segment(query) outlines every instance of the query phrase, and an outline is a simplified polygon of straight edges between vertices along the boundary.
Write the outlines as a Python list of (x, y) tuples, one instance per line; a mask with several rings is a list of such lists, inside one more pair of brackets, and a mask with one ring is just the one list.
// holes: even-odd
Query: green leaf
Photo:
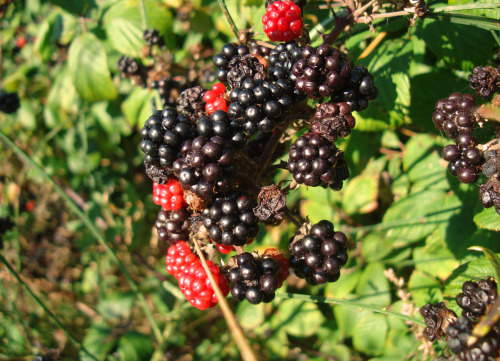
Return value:
[(381, 306), (385, 306), (389, 305), (391, 300), (389, 282), (387, 278), (384, 274), (384, 267), (381, 263), (375, 262), (367, 265), (362, 274), (356, 287), (356, 294), (361, 297), (362, 302), (367, 304)]
[(34, 48), (35, 51), (40, 54), (40, 55), (44, 61), (48, 61), (51, 57), (53, 55), (55, 42), (58, 40), (62, 33), (63, 29), (63, 20), (61, 15), (52, 13), (52, 16), (49, 16), (41, 25), (35, 41)]
[(474, 246), (469, 248), (469, 250), (480, 251), (482, 251), (491, 264), (492, 267), (495, 271), (497, 280), (500, 280), (500, 258), (494, 253), (490, 250), (486, 248), (478, 246)]
[(496, 212), (494, 206), (489, 208), (485, 208), (475, 215), (473, 219), (477, 226), (484, 229), (495, 231), (500, 231), (500, 215)]
[(416, 269), (434, 277), (445, 280), (444, 279), (450, 275), (450, 270), (458, 267), (459, 263), (453, 256), (453, 255), (447, 247), (445, 242), (439, 230), (437, 230), (426, 239), (426, 246), (415, 248), (413, 252), (413, 257), (416, 264)]
[(455, 298), (461, 291), (462, 286), (465, 281), (476, 279), (491, 277), (495, 274), (495, 270), (493, 269), (489, 260), (485, 257), (478, 258), (479, 259), (467, 262), (455, 269), (446, 281), (446, 286), (444, 290), (444, 295), (448, 298)]
[[(100, 360), (105, 360), (106, 355), (113, 350), (117, 343), (118, 334), (113, 332), (113, 329), (105, 325), (96, 324), (90, 327), (89, 331), (83, 340), (82, 345), (92, 354)], [(79, 354), (81, 360), (86, 361), (95, 361), (83, 352)]]
[(95, 6), (95, 0), (80, 0), (76, 1), (58, 0), (50, 0), (51, 3), (60, 7), (66, 11), (73, 14), (78, 15), (82, 15), (86, 12), (91, 8)]
[(285, 332), (291, 335), (301, 337), (307, 337), (313, 335), (323, 322), (324, 318), (322, 314), (314, 303), (310, 302), (306, 302), (298, 300), (289, 299), (283, 301), (279, 306), (278, 310), (271, 319), (271, 323), (272, 329), (276, 332)]
[[(495, 46), (495, 41), (489, 32), (485, 30), (458, 24), (450, 23), (442, 20), (453, 18), (471, 17), (471, 15), (461, 14), (435, 14), (441, 20), (426, 19), (419, 29), (419, 33), (426, 44), (437, 57), (442, 60), (451, 68), (466, 71), (470, 71), (478, 64), (482, 64), (485, 59), (489, 58)], [(497, 26), (500, 27), (497, 21)]]
[[(386, 213), (383, 218), (383, 223), (399, 221), (402, 224), (391, 227), (386, 235), (394, 239), (400, 239), (409, 243), (415, 242), (422, 239), (432, 233), (441, 223), (446, 222), (450, 215), (450, 211), (442, 208), (445, 201), (446, 196), (444, 191), (436, 190), (430, 190), (409, 196), (393, 203)], [(403, 221), (408, 220), (406, 224)]]
[(433, 18), (444, 24), (447, 22), (463, 25), (469, 25), (477, 28), (481, 28), (486, 31), (500, 31), (500, 25), (496, 19), (485, 18), (485, 17), (466, 14), (454, 13), (436, 13), (432, 14), (429, 14), (429, 18)]
[(414, 270), (412, 274), (408, 283), (408, 289), (411, 293), (413, 299), (417, 305), (422, 305), (433, 302), (437, 302), (442, 300), (442, 296), (440, 292), (440, 282), (436, 279), (418, 270)]
[(117, 349), (118, 355), (121, 357), (118, 359), (125, 361), (149, 361), (154, 350), (152, 341), (145, 335), (135, 331), (131, 331), (124, 334), (119, 340)]
[(337, 282), (333, 283), (328, 283), (325, 288), (325, 296), (328, 297), (341, 298), (345, 297), (353, 291), (358, 283), (362, 273), (361, 269), (356, 269), (353, 271), (345, 272), (341, 271), (342, 273), (340, 278)]
[(129, 124), (133, 127), (138, 127), (142, 128), (144, 123), (152, 113), (152, 109), (151, 102), (154, 98), (154, 94), (151, 90), (145, 89), (138, 87), (134, 87), (133, 91), (129, 95), (126, 100), (122, 102), (121, 107), (123, 113)]
[[(139, 0), (128, 0), (126, 1), (119, 1), (115, 3), (105, 11), (103, 19), (104, 27), (108, 38), (112, 46), (119, 52), (126, 55), (134, 57), (140, 57), (142, 48), (145, 44), (143, 37), (143, 27)], [(168, 43), (172, 37), (172, 16), (167, 7), (158, 1), (152, 0), (144, 0), (149, 27), (157, 30), (163, 35), (169, 35), (166, 39)]]
[(82, 98), (91, 101), (106, 99), (110, 100), (116, 98), (117, 94), (117, 90), (111, 79), (110, 73), (107, 67), (106, 54), (103, 45), (94, 34), (88, 32), (81, 35), (74, 40), (69, 48), (68, 61), (68, 67), (75, 87)]
[(385, 341), (388, 329), (386, 317), (374, 314), (370, 314), (358, 321), (355, 325), (355, 331), (353, 335), (353, 345), (356, 349), (369, 355), (380, 355), (385, 347)]
[(113, 293), (111, 294), (107, 294), (105, 298), (100, 300), (97, 309), (102, 316), (107, 319), (120, 318), (124, 319), (129, 317), (130, 313), (133, 303), (134, 299), (132, 294), (118, 293)]
[(245, 329), (251, 330), (264, 323), (265, 319), (265, 304), (262, 303), (257, 305), (253, 305), (248, 302), (240, 302), (238, 306), (236, 314), (239, 322), (241, 326)]
[(378, 196), (378, 177), (366, 174), (355, 177), (350, 180), (343, 194), (342, 201), (343, 209), (347, 214), (362, 213), (360, 214), (367, 213), (374, 211), (378, 206), (377, 200)]

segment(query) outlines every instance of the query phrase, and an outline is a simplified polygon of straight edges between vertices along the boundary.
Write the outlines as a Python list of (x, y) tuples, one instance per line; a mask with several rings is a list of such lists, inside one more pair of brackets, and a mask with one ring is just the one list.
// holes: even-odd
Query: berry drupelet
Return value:
[(173, 210), (177, 210), (186, 206), (186, 204), (183, 198), (183, 194), (182, 189), (178, 181), (174, 178), (170, 178), (166, 184), (161, 184), (153, 183), (153, 200), (155, 204), (162, 206), (163, 209), (167, 211)]
[(471, 88), (474, 89), (477, 95), (485, 99), (490, 98), (500, 87), (500, 67), (496, 68), (489, 66), (483, 66), (485, 67), (478, 66), (473, 69), (473, 73), (468, 76), (469, 83)]
[(171, 211), (170, 212), (163, 209), (158, 213), (157, 219), (154, 225), (157, 231), (159, 240), (170, 243), (175, 243), (179, 241), (186, 241), (189, 237), (191, 222), (191, 214), (184, 208)]
[(450, 323), (457, 321), (457, 317), (454, 311), (447, 308), (443, 302), (433, 304), (427, 304), (420, 308), (419, 312), (424, 319), (426, 326), (423, 332), (424, 336), (431, 342), (440, 337), (444, 335), (444, 331)]
[(307, 234), (290, 239), (289, 246), (292, 253), (290, 260), (290, 264), (298, 278), (303, 278), (310, 284), (314, 285), (337, 281), (340, 276), (340, 270), (341, 266), (345, 265), (348, 259), (346, 251), (347, 239), (344, 233), (334, 231), (333, 223), (323, 220), (312, 226)]
[(189, 88), (181, 92), (177, 100), (176, 106), (178, 113), (182, 113), (187, 115), (193, 119), (197, 119), (204, 115), (205, 108), (204, 95), (206, 91), (203, 87), (199, 86)]

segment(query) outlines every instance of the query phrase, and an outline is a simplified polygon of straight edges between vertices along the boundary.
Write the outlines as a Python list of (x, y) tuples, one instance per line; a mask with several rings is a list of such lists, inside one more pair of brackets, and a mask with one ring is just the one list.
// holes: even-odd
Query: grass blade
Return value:
[(332, 304), (336, 304), (340, 305), (353, 307), (378, 313), (399, 318), (413, 323), (425, 327), (425, 324), (423, 320), (419, 320), (410, 316), (404, 315), (403, 314), (388, 310), (389, 309), (347, 300), (340, 298), (333, 298), (313, 296), (300, 294), (290, 293), (276, 293), (276, 297), (284, 298), (289, 299), (296, 299), (309, 302)]

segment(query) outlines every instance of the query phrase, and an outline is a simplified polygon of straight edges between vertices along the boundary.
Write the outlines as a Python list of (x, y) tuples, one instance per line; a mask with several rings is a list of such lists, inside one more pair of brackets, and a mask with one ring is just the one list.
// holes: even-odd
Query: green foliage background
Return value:
[[(1, 88), (20, 94), (21, 108), (13, 115), (0, 114), (1, 130), (70, 196), (64, 199), (32, 164), (24, 162), (5, 140), (0, 148), (0, 217), (12, 216), (17, 227), (5, 235), (2, 254), (78, 342), (74, 344), (4, 266), (0, 268), (0, 356), (4, 358), (44, 356), (47, 361), (57, 349), (61, 360), (92, 359), (78, 348), (82, 346), (99, 360), (236, 360), (241, 358), (218, 308), (203, 312), (190, 307), (177, 289), (176, 281), (164, 270), (165, 245), (159, 244), (152, 226), (159, 208), (152, 203), (151, 183), (144, 174), (138, 132), (150, 112), (155, 92), (132, 85), (128, 79), (121, 79), (115, 65), (122, 54), (139, 58), (144, 44), (142, 33), (145, 28), (156, 28), (164, 36), (169, 52), (180, 66), (193, 58), (193, 47), (201, 44), (206, 54), (196, 60), (206, 66), (225, 43), (236, 40), (215, 0), (52, 0), (24, 0), (9, 6), (1, 22)], [(312, 288), (293, 278), (270, 305), (229, 302), (254, 349), (266, 360), (414, 360), (431, 359), (419, 348), (423, 342), (416, 329), (397, 316), (375, 313), (371, 308), (318, 302), (315, 296), (339, 298), (401, 313), (410, 303), (415, 309), (429, 302), (447, 301), (449, 307), (457, 309), (453, 299), (465, 279), (495, 275), (493, 268), (481, 253), (466, 250), (471, 246), (482, 246), (500, 254), (500, 219), (493, 209), (482, 209), (477, 197), (478, 184), (464, 186), (448, 174), (439, 150), (449, 141), (435, 130), (431, 120), (434, 103), (454, 91), (469, 92), (467, 76), (475, 66), (490, 64), (498, 47), (500, 9), (491, 8), (436, 13), (410, 27), (407, 16), (374, 21), (374, 31), (359, 23), (339, 39), (354, 61), (381, 32), (387, 33), (381, 43), (358, 63), (369, 67), (381, 95), (361, 114), (356, 114), (357, 127), (339, 146), (345, 152), (352, 175), (340, 192), (311, 188), (292, 193), (288, 200), (300, 214), (314, 222), (327, 218), (350, 237), (350, 260), (337, 283)], [(228, 0), (227, 7), (239, 29), (254, 27), (258, 39), (265, 40), (260, 19), (265, 9), (262, 0)], [(262, 229), (251, 248), (279, 247), (285, 251), (295, 226), (285, 223), (277, 229)], [(314, 34), (333, 19), (327, 10), (306, 7), (306, 22)], [(405, 280), (404, 290), (411, 294), (405, 302), (383, 271), (390, 269)], [(450, 5), (486, 4), (490, 1), (452, 0), (428, 3), (434, 9)], [(112, 255), (118, 255), (139, 288), (133, 289)], [(163, 336), (158, 340), (142, 306), (146, 305)], [(482, 142), (493, 138), (493, 128), (488, 126), (482, 132)], [(93, 228), (73, 211), (76, 203)], [(310, 295), (306, 300), (294, 298), (288, 293)], [(21, 37), (28, 41), (22, 48), (15, 46)], [(289, 179), (288, 174), (279, 174), (276, 180)], [(440, 342), (435, 351), (439, 353), (446, 347)]]

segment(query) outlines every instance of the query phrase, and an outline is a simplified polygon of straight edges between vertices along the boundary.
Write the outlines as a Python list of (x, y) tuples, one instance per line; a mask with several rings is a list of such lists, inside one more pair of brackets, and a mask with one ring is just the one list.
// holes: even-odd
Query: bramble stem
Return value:
[(92, 354), (79, 342), (76, 339), (66, 328), (52, 311), (42, 302), (40, 298), (34, 294), (30, 287), (21, 279), (19, 275), (1, 253), (0, 256), (0, 260), (10, 272), (23, 287), (33, 298), (39, 305), (50, 317), (56, 323), (59, 328), (63, 330), (68, 337), (75, 345), (78, 348), (94, 360), (98, 361), (96, 357)]
[(200, 259), (207, 276), (218, 299), (221, 310), (232, 335), (240, 352), (241, 356), (244, 361), (258, 361), (253, 350), (247, 340), (236, 318), (230, 308), (207, 263), (204, 255), (200, 247), (197, 239), (193, 237), (193, 242), (197, 253)]
[(229, 24), (231, 28), (231, 29), (237, 38), (238, 38), (238, 29), (227, 8), (225, 2), (225, 0), (218, 0), (219, 5)]
[(276, 297), (291, 299), (296, 299), (304, 301), (319, 303), (336, 304), (346, 306), (355, 307), (360, 309), (367, 310), (386, 315), (391, 316), (397, 317), (406, 321), (408, 321), (421, 326), (426, 326), (424, 320), (419, 320), (413, 317), (409, 316), (389, 310), (385, 308), (375, 306), (347, 300), (342, 298), (331, 298), (299, 294), (289, 293), (276, 293)]
[(148, 307), (144, 296), (139, 290), (137, 285), (124, 265), (113, 250), (99, 232), (96, 227), (90, 219), (70, 197), (66, 193), (47, 173), (44, 169), (40, 166), (0, 130), (0, 139), (18, 155), (23, 160), (39, 172), (43, 179), (52, 186), (54, 190), (58, 193), (69, 208), (82, 222), (96, 239), (105, 249), (110, 258), (115, 262), (124, 276), (131, 290), (138, 299), (141, 306), (150, 324), (157, 342), (161, 343), (162, 337), (160, 330), (151, 312)]

